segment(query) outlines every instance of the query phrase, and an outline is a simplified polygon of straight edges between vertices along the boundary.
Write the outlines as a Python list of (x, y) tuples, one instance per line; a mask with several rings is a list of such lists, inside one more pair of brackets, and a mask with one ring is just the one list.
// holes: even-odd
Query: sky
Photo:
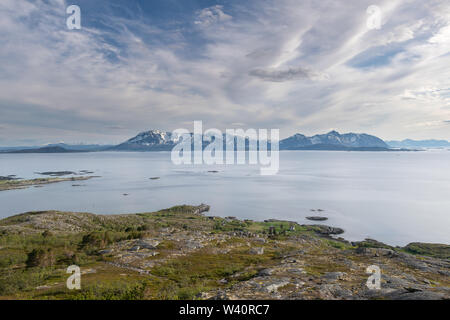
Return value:
[[(373, 134), (385, 140), (402, 139), (450, 139), (450, 0), (332, 0), (220, 0), (70, 0), (0, 0), (0, 146), (35, 145), (60, 142), (73, 143), (119, 143), (145, 130), (156, 129), (170, 131), (180, 128), (193, 130), (193, 120), (202, 120), (204, 128), (253, 128), (280, 129), (281, 139), (296, 133), (311, 135), (332, 130)], [(81, 8), (81, 29), (68, 30), (66, 7), (75, 4)], [(380, 24), (374, 29), (372, 10), (374, 5), (379, 10)]]

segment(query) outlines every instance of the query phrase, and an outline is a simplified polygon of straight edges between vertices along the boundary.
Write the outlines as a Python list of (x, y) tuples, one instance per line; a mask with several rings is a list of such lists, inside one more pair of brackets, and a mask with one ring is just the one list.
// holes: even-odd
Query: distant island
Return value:
[(10, 153), (65, 153), (82, 152), (86, 152), (82, 150), (74, 150), (66, 149), (62, 147), (54, 146), (46, 146), (46, 147), (31, 149), (23, 149), (7, 151), (5, 152)]
[(300, 134), (296, 134), (280, 141), (280, 150), (329, 150), (360, 151), (386, 151), (390, 149), (388, 145), (381, 139), (373, 135), (352, 133), (341, 134), (336, 131), (332, 131), (328, 133), (316, 135), (310, 137)]
[(389, 141), (385, 142), (391, 147), (396, 148), (439, 148), (437, 149), (446, 148), (450, 148), (450, 142), (445, 140), (433, 140), (435, 139), (427, 140), (417, 140), (405, 139), (407, 140), (397, 141)]
[(85, 144), (81, 144), (73, 145), (62, 143), (56, 144), (50, 144), (43, 146), (29, 146), (7, 147), (0, 147), (0, 153), (56, 153), (79, 152), (103, 151), (113, 146), (111, 145)]
[[(425, 144), (417, 143), (413, 143), (413, 140), (404, 140), (404, 142), (398, 142), (392, 141), (386, 142), (375, 136), (367, 134), (351, 133), (340, 134), (338, 131), (331, 131), (325, 134), (320, 134), (309, 137), (299, 133), (284, 139), (280, 140), (279, 150), (312, 150), (335, 151), (411, 151), (410, 149), (420, 148)], [(0, 153), (58, 153), (81, 152), (118, 151), (171, 151), (178, 141), (176, 137), (170, 132), (158, 130), (148, 130), (140, 133), (134, 137), (117, 145), (71, 145), (62, 143), (58, 144), (51, 144), (41, 147), (20, 147), (0, 148)], [(438, 143), (428, 143), (434, 145), (444, 146), (446, 141), (441, 141)], [(210, 143), (204, 140), (203, 147), (206, 147)], [(248, 145), (248, 139), (246, 139), (246, 145)]]

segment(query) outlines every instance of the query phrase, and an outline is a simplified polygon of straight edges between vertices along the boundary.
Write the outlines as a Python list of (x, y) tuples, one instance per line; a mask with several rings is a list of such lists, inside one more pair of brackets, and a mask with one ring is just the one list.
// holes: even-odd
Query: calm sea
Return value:
[[(310, 209), (323, 209), (319, 214), (329, 218), (324, 224), (345, 228), (345, 239), (359, 240), (369, 237), (395, 245), (404, 245), (412, 241), (450, 243), (450, 151), (402, 152), (337, 152), (315, 151), (286, 151), (280, 153), (280, 170), (277, 176), (260, 176), (258, 166), (241, 165), (225, 166), (173, 166), (168, 152), (150, 152), (146, 153), (118, 152), (53, 154), (0, 154), (0, 175), (14, 174), (22, 178), (43, 177), (35, 172), (52, 171), (71, 171), (88, 170), (101, 177), (86, 181), (68, 182), (46, 185), (41, 188), (32, 188), (0, 192), (0, 218), (28, 211), (50, 209), (108, 214), (147, 212), (182, 204), (196, 204), (205, 203), (211, 205), (211, 215), (228, 216), (260, 220), (271, 218), (292, 220), (301, 223), (311, 223), (304, 217), (318, 214)], [(150, 177), (161, 177), (151, 181)]]

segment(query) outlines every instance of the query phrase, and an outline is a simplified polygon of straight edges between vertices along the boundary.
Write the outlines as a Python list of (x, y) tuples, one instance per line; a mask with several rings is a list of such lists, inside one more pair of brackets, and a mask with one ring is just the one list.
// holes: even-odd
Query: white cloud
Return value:
[(441, 89), (433, 87), (424, 87), (413, 90), (407, 89), (400, 97), (404, 99), (419, 100), (429, 102), (450, 101), (450, 88), (445, 88)]
[(200, 10), (197, 14), (196, 20), (194, 22), (195, 24), (204, 26), (208, 26), (215, 23), (220, 22), (227, 21), (232, 19), (231, 15), (229, 15), (223, 12), (223, 6), (221, 5), (216, 5), (211, 7)]
[[(0, 7), (0, 118), (8, 130), (8, 139), (12, 141), (36, 136), (48, 141), (55, 139), (111, 142), (124, 139), (138, 131), (151, 128), (174, 129), (194, 120), (203, 120), (208, 127), (225, 128), (244, 119), (247, 127), (280, 128), (282, 137), (297, 132), (313, 134), (332, 127), (343, 131), (360, 131), (379, 135), (384, 138), (448, 138), (448, 126), (423, 126), (417, 131), (411, 124), (423, 122), (437, 123), (450, 118), (449, 84), (450, 62), (449, 48), (450, 5), (449, 1), (380, 1), (384, 16), (382, 30), (366, 30), (366, 9), (373, 1), (343, 1), (283, 0), (271, 1), (227, 2), (227, 6), (214, 6), (200, 10), (189, 22), (197, 26), (186, 38), (181, 27), (173, 30), (161, 29), (138, 16), (128, 19), (97, 14), (100, 21), (109, 27), (101, 29), (84, 27), (79, 31), (69, 31), (64, 27), (65, 4), (61, 1), (31, 1), (1, 0)], [(355, 56), (370, 57), (364, 61), (371, 68), (360, 68), (348, 64)], [(194, 31), (198, 38), (191, 43)]]

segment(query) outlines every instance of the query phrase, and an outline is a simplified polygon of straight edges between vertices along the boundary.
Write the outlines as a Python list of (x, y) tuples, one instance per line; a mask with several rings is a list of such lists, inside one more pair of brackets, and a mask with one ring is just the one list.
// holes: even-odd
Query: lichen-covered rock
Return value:
[(262, 247), (255, 247), (250, 249), (250, 254), (259, 255), (265, 254), (264, 253), (264, 248)]
[(343, 280), (345, 278), (346, 274), (347, 273), (341, 272), (327, 272), (322, 278), (326, 280), (333, 281), (339, 280)]
[(139, 246), (140, 248), (147, 249), (156, 249), (160, 243), (161, 242), (156, 240), (150, 239), (140, 239), (142, 240), (138, 240), (135, 242), (135, 246)]

